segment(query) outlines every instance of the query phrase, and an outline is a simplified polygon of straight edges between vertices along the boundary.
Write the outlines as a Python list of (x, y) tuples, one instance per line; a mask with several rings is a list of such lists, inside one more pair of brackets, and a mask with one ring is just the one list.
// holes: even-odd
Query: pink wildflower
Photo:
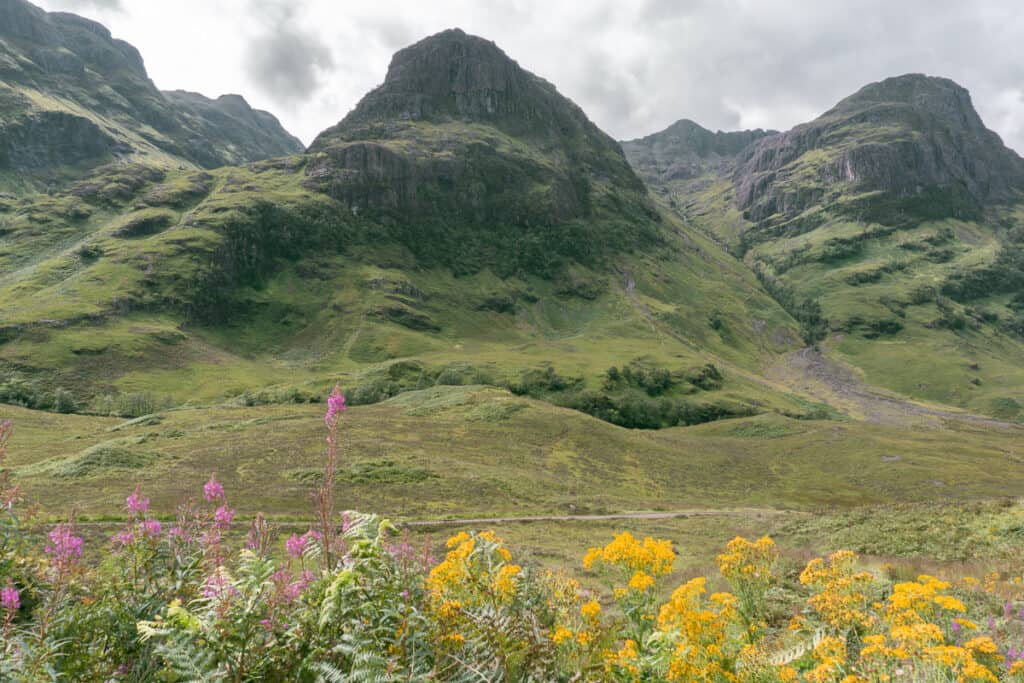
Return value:
[(156, 538), (160, 536), (162, 529), (161, 523), (155, 519), (146, 519), (143, 523), (143, 531), (145, 535), (151, 538)]
[(215, 476), (211, 475), (210, 480), (203, 486), (204, 496), (207, 501), (212, 502), (225, 499), (225, 493), (222, 484), (215, 479)]
[(224, 572), (223, 568), (219, 568), (206, 579), (203, 591), (203, 596), (207, 598), (213, 598), (224, 599), (238, 593), (237, 589), (229, 582)]
[(82, 554), (83, 538), (73, 535), (71, 526), (67, 524), (60, 524), (48, 533), (49, 542), (44, 549), (47, 554), (52, 556), (53, 560), (59, 571), (63, 571), (70, 568)]
[(0, 590), (0, 607), (1, 607), (11, 612), (17, 611), (20, 607), (19, 592), (9, 581), (7, 586)]
[(134, 491), (126, 500), (126, 505), (129, 512), (143, 514), (149, 510), (149, 499), (141, 497), (141, 492), (138, 486)]
[(308, 541), (309, 537), (308, 535), (291, 535), (286, 541), (285, 546), (288, 555), (293, 558), (298, 558), (302, 556)]
[(133, 532), (129, 530), (123, 530), (112, 537), (112, 541), (117, 545), (124, 547), (132, 545), (135, 541), (135, 537)]
[(235, 511), (226, 505), (222, 505), (215, 511), (214, 516), (215, 521), (218, 527), (223, 528), (227, 528), (233, 520), (235, 516)]
[(345, 397), (341, 390), (340, 385), (336, 384), (328, 399), (328, 409), (325, 418), (325, 422), (329, 427), (335, 419), (337, 415), (347, 409)]
[(176, 526), (171, 528), (168, 532), (168, 536), (172, 538), (179, 538), (186, 539), (187, 537), (185, 530), (180, 526)]
[(221, 533), (219, 528), (214, 527), (204, 532), (200, 539), (200, 544), (205, 548), (213, 548), (220, 545), (222, 538)]

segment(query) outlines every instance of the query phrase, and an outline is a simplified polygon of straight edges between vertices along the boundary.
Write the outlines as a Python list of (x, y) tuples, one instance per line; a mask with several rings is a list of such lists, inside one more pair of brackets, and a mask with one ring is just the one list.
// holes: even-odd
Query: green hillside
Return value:
[[(857, 368), (866, 382), (909, 396), (1009, 419), (1019, 419), (1024, 381), (1024, 339), (1021, 314), (1024, 298), (1020, 252), (1024, 231), (1024, 162), (981, 123), (966, 90), (947, 80), (910, 74), (867, 86), (815, 120), (785, 133), (761, 137), (705, 174), (700, 185), (658, 175), (646, 160), (653, 143), (625, 145), (631, 159), (678, 213), (741, 257), (779, 302), (801, 321), (805, 341), (821, 343), (836, 358)], [(666, 147), (658, 135), (653, 142)]]
[[(870, 87), (795, 132), (711, 133), (688, 121), (620, 147), (549, 83), (523, 69), (491, 42), (453, 29), (427, 38), (395, 54), (383, 83), (302, 153), (208, 169), (140, 156), (116, 165), (71, 170), (64, 190), (0, 197), (0, 400), (22, 426), (13, 465), (27, 492), (55, 491), (82, 511), (110, 515), (111, 494), (128, 480), (145, 482), (168, 505), (194, 486), (194, 476), (216, 469), (231, 485), (258, 492), (262, 510), (301, 515), (321, 445), (316, 404), (339, 382), (355, 407), (344, 489), (355, 507), (374, 507), (384, 485), (392, 513), (412, 517), (719, 507), (801, 508), (928, 500), (936, 494), (974, 499), (1013, 493), (1022, 383), (1014, 290), (1017, 158), (968, 116), (969, 97), (951, 82), (913, 76)], [(907, 145), (957, 150), (919, 158), (920, 196), (889, 188), (885, 163)], [(229, 99), (216, 106), (185, 92), (165, 96), (200, 119), (241, 105)], [(932, 99), (953, 104), (975, 128), (958, 131), (917, 111), (943, 111)], [(950, 183), (964, 186), (964, 203), (915, 212)], [(986, 177), (965, 159), (985, 158)], [(869, 218), (850, 207), (878, 207)]]
[[(436, 384), (491, 384), (575, 408), (627, 427), (660, 427), (770, 411), (802, 416), (821, 410), (759, 377), (777, 353), (796, 348), (798, 327), (741, 262), (651, 200), (617, 145), (549, 84), (523, 70), (490, 42), (450, 30), (397, 53), (386, 80), (340, 124), (321, 135), (306, 154), (207, 171), (167, 170), (140, 164), (93, 172), (61, 194), (7, 200), (0, 206), (5, 228), (0, 256), (0, 362), (7, 371), (4, 398), (35, 407), (107, 413), (145, 393), (145, 403), (160, 407), (241, 397), (253, 403), (316, 399), (344, 371), (351, 400), (366, 403)], [(448, 85), (432, 80), (439, 54), (459, 77)]]
[(198, 167), (209, 168), (246, 162), (302, 151), (302, 143), (286, 132), (272, 115), (251, 108), (241, 96), (231, 95), (212, 100), (192, 92), (161, 93), (149, 79), (140, 53), (126, 42), (113, 38), (108, 30), (96, 22), (68, 13), (44, 11), (23, 0), (0, 1), (0, 193), (58, 189), (90, 170), (110, 163), (143, 162), (160, 168)]

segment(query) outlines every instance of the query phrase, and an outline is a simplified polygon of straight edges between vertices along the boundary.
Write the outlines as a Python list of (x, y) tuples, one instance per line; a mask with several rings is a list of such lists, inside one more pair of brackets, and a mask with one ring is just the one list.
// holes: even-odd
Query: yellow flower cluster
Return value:
[(590, 620), (596, 619), (601, 611), (601, 606), (596, 600), (592, 600), (581, 606), (580, 611), (582, 616)]
[(620, 534), (615, 534), (613, 541), (602, 548), (590, 548), (584, 558), (584, 567), (590, 569), (598, 562), (627, 570), (632, 573), (643, 572), (652, 576), (659, 576), (671, 573), (676, 555), (669, 540), (646, 537), (642, 542), (635, 538), (628, 531)]
[(522, 567), (514, 564), (504, 564), (496, 573), (491, 583), (491, 588), (494, 594), (501, 600), (505, 600), (509, 599), (515, 594), (516, 586), (514, 580), (522, 571)]
[(658, 616), (658, 628), (674, 645), (666, 676), (668, 681), (692, 681), (735, 680), (731, 667), (731, 658), (727, 653), (731, 643), (737, 642), (735, 599), (730, 593), (713, 593), (706, 602), (703, 597), (706, 592), (706, 581), (702, 576), (687, 582), (675, 590), (670, 599), (661, 609)]
[(800, 583), (818, 591), (808, 602), (828, 626), (837, 632), (846, 632), (854, 628), (869, 628), (873, 621), (868, 610), (868, 590), (875, 578), (870, 572), (860, 572), (856, 570), (857, 555), (849, 551), (840, 551), (829, 556), (827, 565), (820, 557), (809, 562), (799, 577)]
[[(584, 566), (610, 569), (620, 613), (605, 617), (601, 604), (571, 578), (550, 571), (530, 580), (493, 533), (452, 536), (445, 559), (428, 575), (427, 586), (440, 642), (455, 661), (464, 642), (502, 642), (506, 632), (483, 634), (489, 614), (508, 614), (515, 608), (542, 615), (530, 626), (540, 639), (539, 650), (589, 681), (696, 681), (720, 683), (863, 683), (913, 681), (996, 683), (1000, 681), (1024, 681), (1024, 661), (1005, 661), (989, 618), (994, 602), (1019, 601), (1020, 593), (1001, 583), (996, 594), (988, 585), (992, 581), (962, 580), (955, 585), (928, 574), (892, 585), (859, 568), (859, 557), (846, 550), (810, 561), (798, 577), (809, 595), (786, 622), (766, 599), (778, 553), (771, 539), (733, 539), (718, 558), (719, 571), (734, 591), (709, 594), (707, 579), (698, 576), (677, 587), (666, 602), (659, 603), (658, 578), (671, 573), (676, 556), (669, 541), (617, 533), (610, 544), (587, 551)], [(988, 606), (974, 613), (990, 623), (987, 630), (968, 617), (967, 604)], [(527, 640), (519, 639), (516, 651), (525, 651)]]
[(619, 651), (606, 653), (605, 660), (605, 669), (607, 673), (620, 672), (624, 673), (631, 678), (638, 676), (641, 672), (637, 662), (639, 655), (636, 641), (630, 639), (626, 639)]
[(735, 580), (752, 581), (770, 581), (772, 569), (778, 557), (778, 552), (772, 539), (768, 537), (763, 537), (754, 542), (742, 537), (737, 537), (727, 544), (725, 552), (717, 557), (719, 569), (722, 575), (731, 582)]
[(844, 671), (847, 656), (846, 643), (844, 639), (834, 636), (827, 636), (814, 648), (813, 655), (816, 666), (805, 674), (805, 680), (809, 683), (826, 683), (839, 680)]
[[(618, 572), (627, 586), (616, 586), (613, 590), (616, 600), (649, 601), (658, 577), (672, 573), (676, 555), (669, 540), (646, 537), (641, 541), (628, 532), (619, 534), (615, 534), (612, 541), (602, 548), (593, 547), (588, 550), (583, 561), (585, 568), (592, 569), (599, 564), (604, 565)], [(653, 618), (653, 614), (649, 610), (644, 613), (645, 618)]]
[(426, 580), (431, 609), (443, 643), (450, 647), (462, 646), (467, 635), (473, 635), (482, 628), (476, 613), (490, 613), (511, 602), (517, 594), (519, 580), (523, 571), (522, 567), (511, 563), (511, 554), (493, 532), (485, 531), (474, 535), (463, 532), (448, 538), (446, 557), (430, 571)]

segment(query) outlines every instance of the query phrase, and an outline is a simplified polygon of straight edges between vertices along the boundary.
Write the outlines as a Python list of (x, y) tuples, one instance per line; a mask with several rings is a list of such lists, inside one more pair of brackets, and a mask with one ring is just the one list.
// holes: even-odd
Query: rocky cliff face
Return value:
[(621, 142), (622, 147), (630, 163), (639, 175), (650, 184), (657, 185), (679, 180), (688, 180), (709, 174), (719, 175), (731, 171), (738, 154), (751, 143), (775, 132), (761, 129), (729, 132), (713, 132), (688, 119), (682, 119), (660, 132), (638, 139)]
[(66, 179), (73, 165), (93, 166), (121, 157), (177, 157), (183, 162), (209, 167), (240, 163), (301, 151), (302, 145), (269, 114), (252, 110), (240, 97), (232, 96), (213, 101), (186, 93), (163, 94), (150, 82), (140, 53), (128, 43), (113, 38), (108, 30), (96, 22), (68, 13), (48, 13), (22, 0), (0, 0), (0, 172), (26, 173), (44, 180)]
[(761, 139), (741, 152), (734, 175), (737, 203), (748, 219), (766, 227), (797, 231), (836, 212), (895, 225), (920, 218), (975, 217), (986, 203), (1008, 200), (1024, 189), (1024, 162), (981, 122), (967, 91), (950, 80), (911, 74), (868, 85), (813, 121), (783, 133)]
[(619, 146), (548, 82), (526, 71), (491, 42), (454, 29), (431, 36), (395, 54), (383, 84), (367, 95), (343, 121), (318, 136), (308, 151), (314, 156), (306, 166), (308, 187), (325, 192), (358, 213), (395, 225), (401, 239), (424, 260), (449, 264), (469, 253), (469, 261), (456, 267), (469, 270), (487, 266), (507, 270), (548, 271), (566, 257), (588, 263), (609, 252), (655, 241), (657, 215), (647, 198), (645, 187), (629, 166)]
[(523, 69), (492, 42), (451, 29), (427, 38), (396, 53), (391, 62), (384, 83), (364, 97), (350, 114), (337, 125), (322, 133), (311, 146), (312, 151), (325, 148), (333, 141), (394, 137), (402, 123), (422, 122), (441, 123), (453, 121), (486, 125), (510, 136), (541, 147), (560, 164), (578, 166), (581, 172), (597, 174), (640, 191), (642, 185), (631, 170), (616, 142), (592, 123), (578, 106), (560, 94), (552, 84)]
[[(184, 132), (177, 137), (185, 151), (185, 155), (207, 168), (224, 165), (233, 165), (266, 158), (293, 154), (304, 149), (302, 142), (285, 130), (276, 117), (265, 111), (253, 109), (243, 97), (233, 94), (211, 99), (197, 93), (178, 90), (163, 92), (164, 97), (178, 110)], [(216, 141), (216, 145), (210, 146), (210, 140)]]

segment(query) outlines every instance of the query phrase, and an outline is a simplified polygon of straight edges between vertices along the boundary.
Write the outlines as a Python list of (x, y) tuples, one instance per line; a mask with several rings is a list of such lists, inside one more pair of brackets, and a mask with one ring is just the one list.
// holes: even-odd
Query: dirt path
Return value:
[(770, 509), (720, 510), (694, 509), (689, 510), (578, 515), (551, 515), (449, 519), (439, 520), (416, 520), (398, 523), (399, 526), (469, 526), (485, 524), (498, 524), (528, 522), (557, 522), (623, 520), (651, 520), (708, 517), (754, 517), (785, 514), (785, 511)]
[(941, 426), (943, 421), (953, 420), (979, 426), (1008, 429), (1022, 429), (1018, 425), (949, 408), (918, 403), (900, 395), (864, 384), (854, 368), (810, 346), (784, 355), (765, 373), (769, 379), (794, 391), (831, 406), (852, 418), (880, 424), (900, 426)]
[[(756, 518), (789, 514), (787, 511), (767, 508), (719, 509), (706, 509), (702, 508), (671, 511), (653, 511), (598, 514), (546, 515), (421, 519), (392, 522), (399, 527), (476, 526), (495, 524), (548, 522), (579, 522), (621, 520), (655, 520), (712, 517)], [(316, 524), (316, 520), (297, 521), (293, 520), (283, 521), (268, 519), (272, 526), (284, 528), (306, 528)], [(95, 521), (76, 522), (76, 527), (113, 527), (123, 524), (124, 520)], [(251, 522), (251, 518), (238, 517), (238, 524)]]

